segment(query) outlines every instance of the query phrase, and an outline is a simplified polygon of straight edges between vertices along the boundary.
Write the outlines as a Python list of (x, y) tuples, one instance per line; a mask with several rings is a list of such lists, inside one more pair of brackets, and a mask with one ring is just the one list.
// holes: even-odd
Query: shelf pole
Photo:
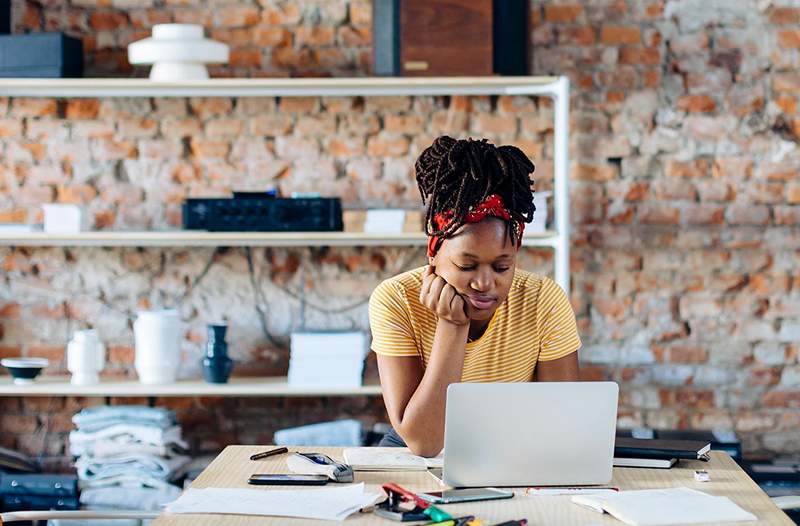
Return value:
[(570, 258), (569, 249), (570, 235), (569, 212), (568, 208), (569, 198), (569, 96), (570, 89), (569, 79), (562, 75), (555, 84), (553, 95), (554, 105), (554, 178), (555, 228), (557, 235), (555, 242), (554, 260), (555, 266), (555, 280), (564, 290), (569, 297), (570, 291)]

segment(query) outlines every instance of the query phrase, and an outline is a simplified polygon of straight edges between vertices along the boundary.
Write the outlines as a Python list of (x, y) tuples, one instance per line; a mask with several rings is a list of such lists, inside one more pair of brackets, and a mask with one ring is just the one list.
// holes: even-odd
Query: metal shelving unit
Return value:
[[(554, 252), (555, 281), (569, 294), (569, 166), (568, 150), (569, 128), (569, 81), (567, 77), (526, 77), (349, 78), (215, 79), (168, 83), (137, 79), (0, 79), (0, 97), (100, 98), (113, 97), (280, 97), (468, 96), (494, 95), (550, 97), (554, 104), (554, 229), (543, 233), (527, 233), (522, 245), (551, 248)], [(72, 235), (35, 233), (4, 233), (0, 230), (0, 246), (68, 246), (91, 247), (175, 246), (190, 247), (219, 246), (424, 246), (426, 240), (422, 234), (378, 235), (349, 233), (217, 233), (189, 231), (131, 232), (96, 231)], [(146, 389), (133, 382), (105, 382), (96, 387), (99, 391), (75, 390), (68, 383), (43, 381), (28, 387), (16, 386), (0, 378), (0, 395), (56, 395), (107, 396), (119, 395), (188, 396), (202, 394), (208, 385), (200, 382), (184, 382), (154, 390), (150, 385)], [(235, 381), (227, 386), (215, 387), (214, 396), (301, 396), (334, 395), (328, 391), (288, 389), (284, 379), (252, 379)], [(366, 386), (356, 392), (339, 394), (379, 394), (380, 386)]]

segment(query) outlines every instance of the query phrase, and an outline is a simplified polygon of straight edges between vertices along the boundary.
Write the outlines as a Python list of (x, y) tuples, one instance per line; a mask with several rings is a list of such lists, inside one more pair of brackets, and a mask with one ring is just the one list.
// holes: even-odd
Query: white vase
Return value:
[(99, 374), (105, 366), (105, 348), (101, 342), (95, 330), (80, 330), (74, 332), (73, 337), (69, 342), (67, 348), (67, 368), (72, 373), (71, 384), (76, 385), (91, 385), (99, 383)]
[(162, 384), (176, 381), (181, 360), (181, 321), (178, 311), (170, 309), (166, 310), (140, 311), (134, 324), (135, 354), (135, 367), (141, 383), (148, 384)]
[(128, 59), (131, 64), (153, 64), (149, 78), (154, 81), (173, 82), (208, 79), (205, 63), (227, 63), (229, 56), (229, 47), (225, 44), (205, 38), (203, 26), (194, 24), (158, 24), (153, 26), (152, 36), (132, 43), (128, 47)]

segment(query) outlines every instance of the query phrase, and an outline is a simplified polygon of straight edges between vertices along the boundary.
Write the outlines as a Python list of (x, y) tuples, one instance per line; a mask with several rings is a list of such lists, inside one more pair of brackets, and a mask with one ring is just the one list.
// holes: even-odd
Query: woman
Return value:
[(422, 153), (416, 163), (416, 177), (423, 200), (427, 202), (428, 265), (399, 275), (380, 283), (370, 298), (369, 313), (373, 338), (372, 350), (376, 353), (385, 403), (393, 428), (380, 445), (407, 445), (414, 453), (426, 456), (437, 455), (443, 447), (446, 389), (454, 382), (513, 382), (578, 380), (577, 350), (581, 346), (572, 309), (563, 291), (550, 279), (516, 269), (516, 259), (526, 221), (531, 222), (534, 212), (531, 175), (535, 166), (516, 146), (495, 146), (485, 140), (457, 140), (443, 135)]

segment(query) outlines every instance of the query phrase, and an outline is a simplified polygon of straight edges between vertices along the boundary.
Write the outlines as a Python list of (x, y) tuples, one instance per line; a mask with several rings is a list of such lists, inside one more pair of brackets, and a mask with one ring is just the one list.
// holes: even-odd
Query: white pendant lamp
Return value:
[(128, 47), (128, 59), (131, 64), (153, 64), (149, 78), (154, 81), (175, 81), (208, 79), (205, 63), (228, 63), (230, 46), (204, 37), (203, 26), (194, 24), (158, 24), (153, 26), (152, 36), (132, 43)]

